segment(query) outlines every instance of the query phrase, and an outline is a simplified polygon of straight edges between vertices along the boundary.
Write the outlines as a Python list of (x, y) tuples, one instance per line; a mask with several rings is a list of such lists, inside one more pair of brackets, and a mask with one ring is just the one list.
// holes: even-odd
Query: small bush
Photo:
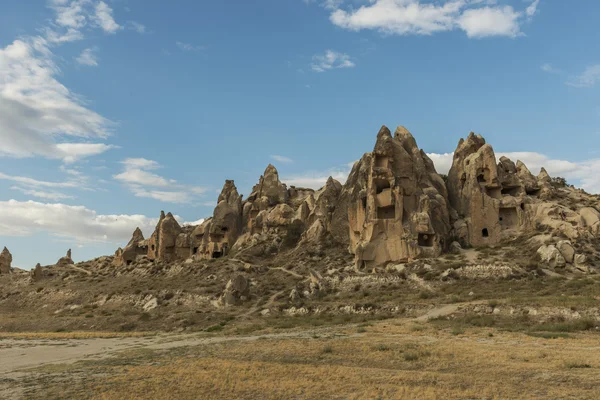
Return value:
[(565, 365), (566, 367), (570, 369), (581, 368), (592, 368), (592, 366), (590, 364), (578, 362), (574, 361), (576, 362), (567, 362)]
[(375, 346), (374, 345), (373, 350), (378, 351), (388, 351), (392, 349), (388, 346), (384, 344), (379, 344)]
[(220, 324), (216, 325), (214, 325), (209, 327), (204, 330), (207, 332), (218, 332), (223, 330), (224, 326)]
[(466, 333), (464, 332), (466, 331), (462, 328), (460, 327), (456, 327), (452, 329), (451, 333), (456, 336), (459, 335)]
[(405, 361), (414, 361), (418, 360), (419, 356), (416, 352), (414, 352), (410, 351), (403, 354)]
[(427, 290), (425, 290), (420, 292), (419, 293), (419, 298), (422, 299), (430, 299), (435, 297), (435, 293), (431, 291)]
[(328, 354), (333, 353), (333, 349), (331, 345), (328, 345), (324, 347), (321, 352), (324, 354)]

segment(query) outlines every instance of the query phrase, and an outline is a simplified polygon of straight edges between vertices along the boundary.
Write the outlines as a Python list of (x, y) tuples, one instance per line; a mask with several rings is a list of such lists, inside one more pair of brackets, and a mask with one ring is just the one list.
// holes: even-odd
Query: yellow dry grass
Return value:
[(366, 332), (358, 334), (356, 328), (346, 331), (347, 336), (323, 338), (240, 341), (192, 347), (184, 351), (161, 353), (135, 365), (111, 365), (108, 370), (96, 371), (102, 378), (86, 384), (88, 390), (92, 390), (96, 399), (330, 399), (562, 399), (600, 399), (600, 349), (597, 334), (579, 334), (572, 338), (546, 339), (488, 329), (472, 329), (457, 337), (448, 331), (436, 331), (430, 326), (416, 330), (407, 325), (387, 322), (366, 328)]
[(105, 338), (136, 337), (156, 336), (156, 333), (146, 332), (100, 332), (78, 331), (73, 332), (15, 332), (17, 333), (0, 332), (0, 339), (69, 339), (82, 339)]

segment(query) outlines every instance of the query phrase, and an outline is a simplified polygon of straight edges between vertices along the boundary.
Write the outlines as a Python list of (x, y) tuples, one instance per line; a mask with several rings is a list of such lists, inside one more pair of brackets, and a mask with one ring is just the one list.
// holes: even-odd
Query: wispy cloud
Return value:
[(156, 161), (143, 158), (129, 158), (122, 161), (124, 168), (123, 172), (112, 177), (122, 183), (137, 197), (150, 198), (164, 202), (171, 203), (190, 203), (206, 192), (206, 188), (197, 186), (181, 184), (175, 180), (165, 178), (151, 171), (161, 168), (160, 164)]
[(549, 63), (545, 63), (540, 67), (542, 71), (549, 73), (556, 74), (563, 72), (561, 70), (554, 67), (550, 64)]
[(568, 81), (567, 84), (571, 86), (585, 88), (589, 88), (594, 86), (600, 82), (600, 64), (592, 65), (587, 67), (584, 72)]
[(83, 50), (81, 54), (76, 58), (76, 60), (79, 64), (89, 66), (98, 66), (98, 59), (96, 53), (95, 55), (96, 50), (91, 48), (86, 48), (88, 49)]
[(11, 189), (19, 191), (25, 194), (30, 196), (47, 200), (57, 201), (69, 199), (74, 199), (74, 196), (68, 195), (58, 192), (51, 192), (39, 190), (32, 189), (28, 189), (16, 186), (12, 186)]
[(189, 44), (191, 43), (186, 43), (178, 41), (177, 40), (176, 45), (180, 50), (185, 51), (195, 51), (204, 50), (205, 48), (204, 46)]
[(113, 12), (112, 8), (102, 1), (99, 1), (95, 6), (95, 13), (92, 18), (95, 23), (99, 26), (107, 33), (116, 33), (122, 27), (113, 19)]
[[(87, 156), (97, 155), (113, 147), (102, 143), (90, 143), (108, 138), (115, 124), (89, 108), (83, 98), (71, 91), (57, 80), (60, 70), (54, 62), (53, 48), (64, 43), (84, 39), (83, 30), (98, 27), (107, 32), (115, 31), (116, 22), (111, 23), (112, 11), (105, 3), (92, 0), (50, 0), (48, 4), (55, 13), (54, 19), (45, 27), (40, 30), (41, 34), (37, 36), (23, 36), (0, 50), (0, 102), (0, 156), (23, 157), (40, 156), (72, 162)], [(80, 56), (80, 61), (87, 65), (97, 65), (91, 49)]]
[(279, 162), (282, 163), (293, 163), (294, 161), (290, 158), (284, 156), (278, 155), (271, 155), (270, 157), (274, 160)]
[(146, 26), (138, 22), (134, 21), (128, 21), (128, 24), (127, 24), (130, 28), (131, 29), (135, 30), (138, 33), (142, 34), (147, 33), (147, 29)]
[(318, 72), (324, 72), (328, 70), (343, 68), (350, 68), (355, 67), (355, 63), (351, 59), (349, 55), (331, 50), (327, 50), (323, 55), (313, 55), (313, 61), (311, 65), (312, 70)]

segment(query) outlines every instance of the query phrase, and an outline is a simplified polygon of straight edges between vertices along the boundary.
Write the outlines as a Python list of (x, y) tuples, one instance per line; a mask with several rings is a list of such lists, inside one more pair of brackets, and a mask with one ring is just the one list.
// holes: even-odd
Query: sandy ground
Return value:
[(208, 337), (197, 334), (171, 335), (163, 335), (140, 337), (95, 338), (85, 339), (0, 339), (0, 400), (22, 399), (23, 388), (14, 386), (14, 382), (18, 381), (31, 373), (28, 369), (54, 364), (69, 364), (84, 360), (97, 360), (113, 356), (122, 351), (133, 349), (144, 349), (161, 350), (187, 346), (221, 343), (231, 341), (253, 341), (261, 339), (296, 338), (309, 338), (316, 334), (333, 330), (327, 327), (306, 331), (244, 336), (224, 336)]
[[(136, 349), (165, 350), (185, 346), (193, 346), (220, 343), (231, 341), (253, 341), (261, 339), (300, 338), (309, 338), (319, 334), (333, 334), (337, 331), (347, 329), (355, 325), (345, 325), (334, 327), (325, 327), (299, 331), (268, 334), (241, 336), (213, 336), (207, 337), (205, 333), (197, 334), (165, 334), (152, 336), (76, 339), (20, 339), (10, 338), (0, 339), (0, 399), (18, 399), (23, 398), (23, 387), (13, 384), (34, 373), (28, 369), (55, 364), (69, 364), (84, 360), (98, 360), (113, 356), (122, 351)], [(455, 312), (462, 306), (479, 302), (472, 302), (459, 304), (442, 305), (432, 309), (420, 317), (408, 320), (405, 322), (425, 322), (432, 318), (449, 315)]]

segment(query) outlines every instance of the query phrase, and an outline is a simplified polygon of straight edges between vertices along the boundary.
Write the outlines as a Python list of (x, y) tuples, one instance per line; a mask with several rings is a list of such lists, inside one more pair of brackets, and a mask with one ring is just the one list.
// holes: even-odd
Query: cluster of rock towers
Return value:
[(385, 125), (379, 132), (373, 151), (365, 154), (355, 163), (345, 185), (330, 177), (321, 190), (290, 187), (281, 182), (276, 167), (269, 165), (246, 200), (239, 194), (233, 180), (226, 180), (213, 215), (200, 225), (181, 227), (172, 214), (162, 212), (154, 233), (147, 240), (138, 228), (125, 248), (117, 250), (115, 260), (117, 265), (129, 265), (141, 257), (167, 262), (189, 259), (208, 259), (219, 258), (265, 241), (279, 243), (292, 232), (300, 233), (299, 245), (311, 242), (318, 243), (330, 239), (346, 247), (355, 257), (356, 267), (360, 269), (423, 257), (437, 257), (454, 242), (475, 247), (496, 245), (510, 235), (532, 229), (541, 221), (561, 231), (574, 239), (581, 235), (600, 235), (600, 214), (596, 209), (584, 208), (574, 211), (549, 201), (554, 191), (550, 178), (544, 169), (535, 177), (521, 161), (514, 162), (504, 156), (497, 162), (493, 149), (480, 135), (471, 134), (459, 141), (447, 179), (437, 173), (433, 163), (406, 128), (398, 127), (393, 135)]

